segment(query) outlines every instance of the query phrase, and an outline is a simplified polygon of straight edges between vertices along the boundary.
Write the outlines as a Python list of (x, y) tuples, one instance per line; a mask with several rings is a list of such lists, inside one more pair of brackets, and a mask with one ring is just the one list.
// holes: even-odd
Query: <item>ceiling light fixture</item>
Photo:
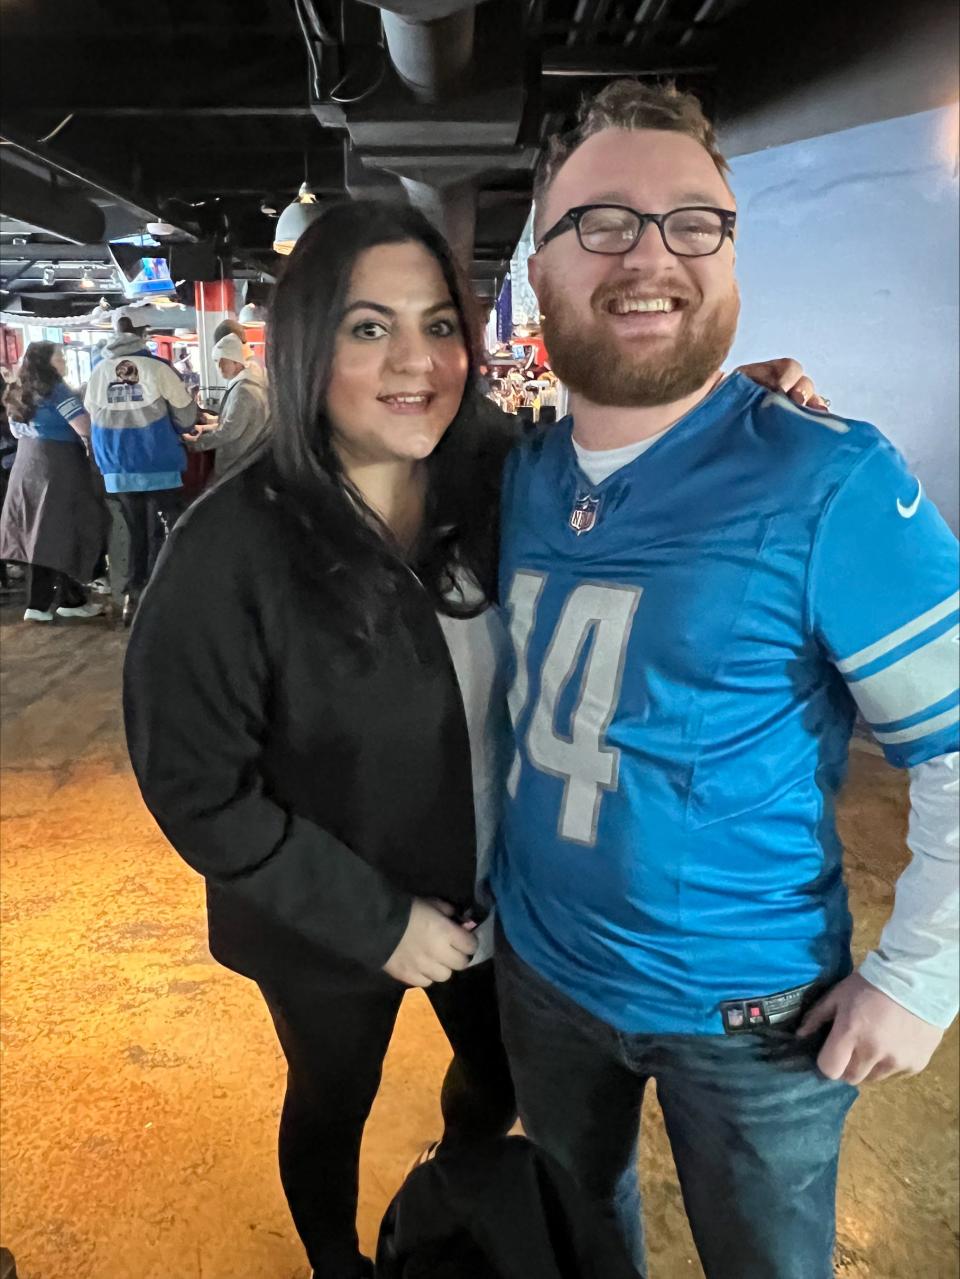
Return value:
[(78, 287), (84, 289), (94, 289), (97, 283), (92, 279), (89, 267), (84, 267), (82, 271), (81, 277), (78, 283)]
[(258, 304), (252, 303), (246, 303), (240, 311), (238, 317), (239, 322), (246, 325), (261, 324), (265, 323), (267, 318), (266, 308)]
[(43, 269), (42, 280), (44, 286), (49, 287), (55, 283), (55, 271), (52, 266), (48, 266)]
[(284, 255), (290, 254), (300, 236), (317, 218), (321, 212), (321, 206), (316, 202), (316, 198), (304, 182), (300, 188), (297, 199), (285, 208), (278, 219), (273, 246), (275, 252)]

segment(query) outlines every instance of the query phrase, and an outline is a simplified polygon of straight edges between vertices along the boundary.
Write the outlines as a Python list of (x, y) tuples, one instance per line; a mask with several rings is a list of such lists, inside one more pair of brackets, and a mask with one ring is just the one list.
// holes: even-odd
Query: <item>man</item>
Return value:
[(227, 384), (220, 404), (218, 422), (213, 425), (202, 425), (185, 437), (196, 450), (216, 449), (215, 476), (220, 480), (236, 469), (264, 439), (268, 425), (268, 399), (264, 380), (251, 371), (254, 362), (245, 357), (244, 344), (238, 336), (229, 331), (216, 342), (211, 354)]
[(105, 347), (103, 360), (92, 370), (85, 397), (85, 407), (92, 421), (92, 449), (108, 494), (117, 495), (129, 534), (129, 569), (124, 589), (123, 622), (129, 627), (163, 542), (183, 509), (182, 476), (187, 461), (181, 437), (196, 422), (196, 407), (188, 390), (170, 365), (152, 354), (146, 346), (146, 328), (137, 307), (120, 307), (112, 315), (115, 336)]
[[(644, 1084), (655, 1079), (695, 1241), (708, 1279), (825, 1279), (832, 1274), (837, 1159), (843, 1121), (861, 1082), (923, 1069), (957, 1010), (957, 558), (954, 538), (890, 444), (870, 425), (810, 412), (737, 376), (720, 380), (739, 316), (734, 269), (735, 205), (711, 128), (690, 96), (621, 82), (588, 106), (573, 137), (556, 143), (537, 184), (537, 252), (529, 264), (553, 367), (571, 392), (572, 419), (521, 448), (507, 468), (501, 583), (517, 657), (510, 701), (517, 746), (494, 885), (503, 935), (498, 958), (504, 1028), (525, 1127), (622, 1226), (638, 1269), (644, 1268), (635, 1154)], [(895, 910), (877, 949), (851, 974), (850, 927), (833, 812), (857, 706), (893, 764), (911, 769), (911, 865), (900, 880)]]

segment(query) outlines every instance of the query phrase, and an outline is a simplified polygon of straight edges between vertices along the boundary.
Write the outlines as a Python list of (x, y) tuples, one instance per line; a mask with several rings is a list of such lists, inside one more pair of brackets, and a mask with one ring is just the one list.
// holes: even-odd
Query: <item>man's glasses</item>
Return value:
[(587, 252), (604, 255), (624, 255), (634, 248), (650, 222), (657, 226), (666, 249), (674, 255), (684, 257), (700, 257), (715, 254), (732, 234), (736, 220), (736, 212), (700, 206), (679, 208), (664, 214), (642, 213), (626, 206), (612, 205), (587, 205), (569, 209), (558, 222), (545, 233), (536, 247), (538, 252), (553, 239), (571, 229), (575, 229), (581, 247)]

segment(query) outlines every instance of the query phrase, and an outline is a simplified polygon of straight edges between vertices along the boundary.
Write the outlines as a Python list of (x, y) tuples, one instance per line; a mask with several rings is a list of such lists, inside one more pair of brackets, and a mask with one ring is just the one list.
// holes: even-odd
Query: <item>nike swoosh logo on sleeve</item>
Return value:
[(900, 516), (905, 519), (911, 519), (918, 511), (922, 495), (922, 482), (918, 481), (917, 493), (915, 499), (909, 506), (905, 506), (899, 498), (897, 501), (897, 509)]

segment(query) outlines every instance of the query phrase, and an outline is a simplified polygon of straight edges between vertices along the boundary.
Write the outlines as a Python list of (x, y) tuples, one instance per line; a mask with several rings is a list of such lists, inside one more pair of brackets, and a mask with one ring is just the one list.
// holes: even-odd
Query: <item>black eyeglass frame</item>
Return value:
[[(628, 206), (605, 203), (597, 203), (571, 208), (543, 235), (535, 247), (535, 252), (540, 252), (549, 242), (570, 229), (575, 229), (580, 247), (586, 252), (601, 256), (622, 256), (631, 251), (640, 241), (648, 225), (652, 223), (657, 226), (665, 249), (674, 256), (689, 258), (712, 256), (720, 251), (726, 241), (732, 238), (737, 216), (736, 212), (707, 206), (682, 206), (663, 214), (643, 213)], [(668, 245), (664, 225), (665, 219), (682, 212), (709, 212), (719, 216), (722, 222), (720, 239), (715, 249), (699, 254), (679, 254)], [(636, 239), (621, 250), (608, 251), (588, 248), (583, 242), (580, 227), (581, 219), (588, 213), (597, 209), (613, 209), (629, 213), (639, 219), (640, 225)]]

